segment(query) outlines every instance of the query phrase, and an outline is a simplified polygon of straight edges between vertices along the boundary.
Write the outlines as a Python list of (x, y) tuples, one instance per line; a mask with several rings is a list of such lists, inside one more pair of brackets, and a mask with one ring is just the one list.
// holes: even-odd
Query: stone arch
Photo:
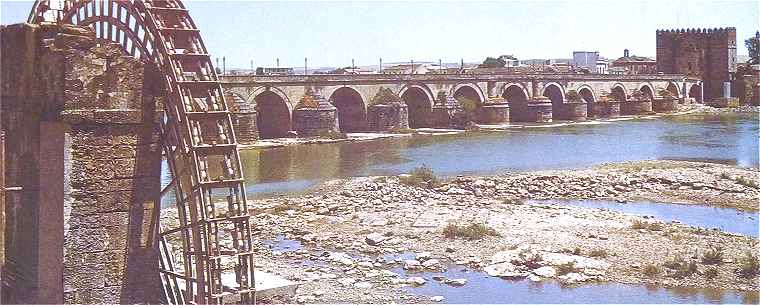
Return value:
[(500, 91), (501, 93), (502, 98), (504, 96), (506, 91), (509, 87), (514, 86), (523, 91), (523, 94), (527, 100), (530, 96), (528, 90), (523, 84), (519, 83), (505, 83)]
[(588, 85), (583, 85), (577, 89), (578, 94), (580, 95), (582, 99), (586, 102), (587, 106), (587, 113), (589, 117), (590, 117), (596, 114), (593, 113), (593, 106), (595, 102), (596, 104), (597, 99), (594, 90)]
[[(565, 88), (561, 85), (559, 83), (553, 82), (548, 82), (550, 83), (545, 83), (542, 90), (541, 91), (543, 96), (544, 96), (551, 99), (550, 97), (545, 95), (546, 91), (550, 88), (552, 87), (556, 87), (556, 88), (560, 94), (558, 98), (559, 99), (561, 98), (562, 101), (566, 100), (565, 99)], [(550, 90), (554, 90), (556, 89), (552, 89)]]
[(366, 118), (366, 105), (360, 93), (356, 90), (350, 87), (341, 87), (332, 92), (329, 98), (330, 103), (337, 108), (339, 128), (341, 132), (356, 132), (366, 130), (367, 121)]
[(524, 87), (518, 84), (506, 84), (501, 96), (509, 104), (510, 110), (510, 116), (513, 121), (519, 121), (524, 120), (528, 112), (528, 100), (529, 102), (527, 91)]
[(261, 90), (258, 94), (252, 93), (257, 113), (256, 119), (259, 132), (259, 137), (263, 139), (268, 139), (288, 136), (288, 134), (292, 127), (290, 106), (285, 96), (276, 90), (267, 90)]
[(701, 103), (703, 102), (702, 97), (702, 88), (700, 84), (694, 83), (696, 84), (692, 84), (688, 92), (688, 97), (693, 98), (694, 98), (696, 103)]
[(645, 83), (640, 86), (639, 91), (642, 93), (645, 100), (653, 101), (654, 99), (655, 93), (651, 84), (647, 83)]
[(681, 98), (682, 96), (680, 91), (678, 87), (675, 83), (671, 82), (668, 82), (666, 89), (668, 91), (672, 94), (674, 98)]
[(485, 96), (482, 91), (480, 87), (474, 84), (458, 84), (451, 89), (450, 96), (454, 97), (455, 99), (459, 100), (459, 98), (466, 97), (475, 100), (479, 104), (485, 101)]
[(552, 104), (552, 112), (555, 117), (560, 117), (564, 118), (566, 116), (562, 115), (563, 106), (565, 99), (564, 91), (561, 85), (554, 83), (550, 83), (545, 85), (542, 91), (542, 95), (550, 99)]
[(615, 83), (611, 88), (610, 93), (610, 97), (611, 97), (615, 100), (621, 102), (623, 102), (627, 100), (627, 92), (626, 87), (619, 83)]
[(225, 92), (229, 98), (228, 104), (229, 103), (228, 107), (231, 112), (250, 112), (250, 110), (253, 110), (254, 106), (252, 103), (249, 103), (248, 99), (241, 94), (237, 92), (233, 91), (225, 91)]
[(431, 121), (432, 107), (434, 103), (434, 99), (432, 93), (428, 87), (422, 84), (410, 84), (404, 86), (399, 92), (399, 97), (407, 104), (409, 125), (410, 128), (423, 128), (431, 126)]

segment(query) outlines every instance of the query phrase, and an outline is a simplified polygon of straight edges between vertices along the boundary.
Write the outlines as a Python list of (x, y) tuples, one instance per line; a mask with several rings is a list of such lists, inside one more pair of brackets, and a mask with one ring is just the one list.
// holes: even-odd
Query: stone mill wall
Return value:
[(9, 287), (4, 287), (2, 303), (127, 303), (158, 302), (161, 288), (157, 270), (158, 262), (155, 224), (157, 217), (161, 157), (157, 134), (155, 97), (161, 93), (161, 80), (153, 67), (126, 55), (117, 44), (99, 40), (88, 29), (66, 26), (17, 24), (2, 28), (2, 128), (6, 135), (5, 184), (23, 187), (23, 191), (11, 194), (6, 204), (6, 232), (4, 278), (9, 280)]

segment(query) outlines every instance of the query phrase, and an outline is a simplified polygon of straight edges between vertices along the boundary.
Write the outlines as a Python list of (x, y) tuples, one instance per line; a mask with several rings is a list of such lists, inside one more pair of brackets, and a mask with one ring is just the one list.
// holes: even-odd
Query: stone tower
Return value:
[(704, 83), (704, 101), (710, 101), (724, 96), (726, 86), (731, 87), (726, 83), (732, 81), (732, 75), (736, 70), (736, 30), (733, 26), (728, 28), (698, 29), (659, 30), (656, 34), (657, 58), (657, 71), (670, 74), (683, 74), (702, 79)]

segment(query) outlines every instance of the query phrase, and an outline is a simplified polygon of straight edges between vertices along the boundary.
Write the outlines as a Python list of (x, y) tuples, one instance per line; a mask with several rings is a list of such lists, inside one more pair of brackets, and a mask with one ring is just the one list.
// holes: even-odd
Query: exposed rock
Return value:
[(422, 266), (420, 262), (416, 260), (405, 260), (403, 268), (406, 270), (421, 270), (422, 268)]
[(373, 246), (377, 246), (379, 245), (388, 238), (379, 233), (375, 232), (375, 233), (370, 234), (365, 237), (364, 240), (368, 245)]
[(409, 277), (406, 282), (414, 286), (421, 286), (425, 284), (426, 282), (426, 280), (424, 278), (420, 277)]
[(496, 264), (490, 265), (485, 267), (484, 270), (488, 275), (496, 277), (511, 278), (521, 278), (526, 277), (529, 273), (519, 270), (516, 266), (509, 262), (503, 262)]
[(549, 278), (555, 277), (556, 275), (556, 269), (553, 267), (548, 266), (544, 266), (533, 270), (533, 273), (538, 276)]
[(573, 284), (587, 281), (591, 278), (583, 274), (577, 273), (569, 273), (558, 277), (560, 279), (569, 284)]
[(444, 283), (449, 285), (451, 286), (460, 287), (465, 285), (467, 281), (466, 279), (447, 279), (443, 281)]
[(368, 289), (372, 288), (372, 284), (369, 282), (358, 282), (353, 284), (353, 287), (361, 289)]
[(356, 279), (352, 278), (340, 278), (342, 279), (338, 279), (337, 282), (344, 286), (349, 286), (354, 284), (355, 282), (356, 284)]
[(426, 268), (424, 269), (434, 270), (438, 270), (442, 268), (442, 266), (439, 260), (435, 259), (430, 259), (421, 263), (422, 267)]

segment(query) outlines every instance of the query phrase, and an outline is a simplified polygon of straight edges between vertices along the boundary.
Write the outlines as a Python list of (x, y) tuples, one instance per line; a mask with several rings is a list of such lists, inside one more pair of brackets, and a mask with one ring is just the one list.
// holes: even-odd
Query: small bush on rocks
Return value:
[(662, 231), (663, 227), (661, 223), (654, 222), (649, 224), (647, 229), (651, 231)]
[(498, 233), (494, 229), (489, 227), (484, 224), (479, 223), (475, 223), (465, 226), (461, 226), (451, 223), (444, 228), (443, 233), (446, 238), (455, 238), (460, 237), (469, 240), (475, 240), (480, 239), (487, 236), (498, 236)]
[(657, 266), (651, 264), (647, 264), (643, 269), (643, 272), (645, 276), (651, 277), (656, 276), (660, 271), (657, 267)]
[(706, 269), (703, 274), (706, 278), (711, 279), (713, 279), (717, 277), (718, 276), (718, 272), (717, 268), (712, 267), (707, 269)]
[(439, 181), (431, 168), (423, 164), (423, 165), (414, 169), (410, 172), (408, 176), (404, 176), (400, 177), (400, 182), (407, 185), (421, 187), (435, 187), (439, 185)]
[(673, 269), (674, 271), (667, 275), (671, 277), (679, 279), (687, 277), (698, 271), (697, 270), (697, 263), (693, 260), (688, 260), (688, 261), (681, 256), (677, 254), (673, 259), (665, 262), (664, 266), (669, 269)]
[(712, 247), (706, 251), (704, 253), (702, 257), (701, 262), (704, 264), (712, 265), (713, 264), (718, 264), (722, 263), (723, 258), (723, 254), (722, 247), (718, 246), (714, 247)]
[(596, 250), (592, 250), (589, 254), (589, 256), (594, 257), (604, 258), (608, 255), (606, 250), (602, 249), (598, 249)]
[(558, 276), (559, 275), (563, 275), (579, 271), (576, 267), (574, 262), (569, 262), (564, 264), (558, 265), (556, 268)]
[(746, 178), (742, 176), (738, 176), (735, 181), (737, 183), (746, 187), (754, 188), (756, 189), (760, 188), (760, 185), (758, 185), (757, 181), (754, 180), (750, 178)]
[(740, 262), (739, 273), (746, 278), (750, 278), (755, 276), (760, 273), (760, 261), (757, 256), (753, 255), (751, 252), (747, 252), (746, 256), (741, 259)]

